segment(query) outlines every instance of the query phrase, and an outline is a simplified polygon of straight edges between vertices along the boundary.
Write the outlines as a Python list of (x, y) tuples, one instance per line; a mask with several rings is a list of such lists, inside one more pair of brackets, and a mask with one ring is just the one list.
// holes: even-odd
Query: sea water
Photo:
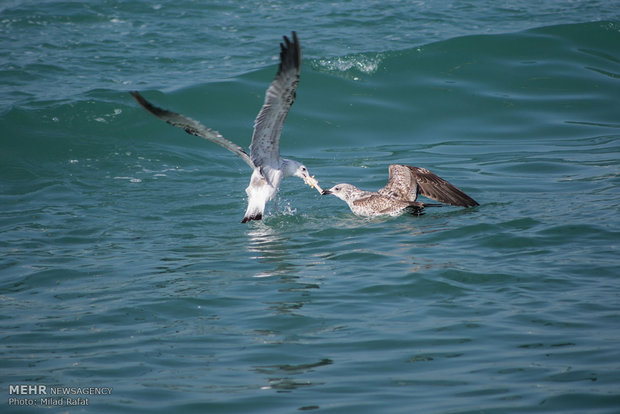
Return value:
[[(405, 2), (160, 1), (132, 2), (6, 1), (0, 7), (0, 344), (2, 412), (75, 412), (286, 413), (308, 411), (331, 413), (446, 413), (569, 412), (614, 413), (620, 412), (620, 5), (617, 1)], [(137, 89), (156, 104), (191, 116), (247, 149), (254, 119), (276, 70), (281, 36), (297, 31), (305, 57), (296, 101), (286, 121), (281, 144), (282, 155), (303, 162), (324, 188), (343, 181), (373, 191), (385, 184), (390, 163), (427, 167), (480, 202), (479, 208), (429, 208), (424, 216), (365, 219), (354, 216), (340, 199), (319, 195), (294, 177), (286, 179), (262, 222), (241, 224), (250, 169), (236, 155), (151, 117), (127, 93)]]

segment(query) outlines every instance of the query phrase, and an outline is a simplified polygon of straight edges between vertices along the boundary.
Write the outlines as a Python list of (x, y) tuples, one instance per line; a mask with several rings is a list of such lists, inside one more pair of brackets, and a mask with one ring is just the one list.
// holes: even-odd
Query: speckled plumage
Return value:
[(424, 207), (439, 206), (438, 204), (430, 204), (416, 201), (419, 194), (437, 201), (456, 206), (469, 207), (478, 206), (477, 202), (456, 187), (426, 169), (422, 168), (398, 164), (392, 164), (389, 168), (389, 179), (387, 184), (376, 192), (364, 191), (350, 184), (342, 183), (324, 191), (323, 194), (333, 194), (347, 203), (354, 214), (368, 217), (384, 215), (393, 216), (408, 212), (414, 214), (421, 214)]
[(410, 201), (415, 201), (419, 194), (437, 201), (455, 206), (466, 207), (478, 206), (478, 203), (458, 188), (428, 170), (424, 168), (417, 167), (399, 164), (393, 164), (389, 166), (389, 176), (388, 183), (382, 189), (378, 190), (379, 194), (399, 199)]

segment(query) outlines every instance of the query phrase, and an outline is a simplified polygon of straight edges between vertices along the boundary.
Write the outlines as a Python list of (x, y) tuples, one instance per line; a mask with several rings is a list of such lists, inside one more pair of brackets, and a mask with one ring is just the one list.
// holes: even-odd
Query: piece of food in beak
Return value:
[(312, 188), (316, 188), (321, 194), (323, 191), (320, 186), (319, 187), (318, 180), (313, 176), (311, 176), (304, 179), (305, 183), (311, 187)]

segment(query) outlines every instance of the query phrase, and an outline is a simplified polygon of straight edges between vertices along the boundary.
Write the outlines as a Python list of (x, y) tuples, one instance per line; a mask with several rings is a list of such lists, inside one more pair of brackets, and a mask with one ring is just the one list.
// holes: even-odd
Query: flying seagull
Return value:
[(249, 156), (243, 148), (226, 139), (218, 132), (204, 126), (199, 122), (183, 115), (159, 108), (150, 103), (136, 91), (130, 92), (139, 104), (150, 113), (172, 125), (183, 129), (189, 134), (201, 137), (217, 144), (231, 151), (245, 161), (253, 170), (249, 185), (246, 189), (249, 204), (241, 223), (262, 219), (267, 202), (275, 196), (284, 177), (295, 176), (303, 179), (306, 184), (322, 192), (317, 180), (311, 176), (304, 165), (296, 161), (280, 157), (279, 148), (281, 131), (290, 108), (294, 102), (301, 69), (301, 48), (296, 33), (292, 31), (292, 41), (284, 35), (284, 43), (280, 43), (280, 64), (275, 78), (267, 90), (264, 103), (255, 120)]
[(392, 163), (389, 167), (389, 179), (387, 184), (376, 192), (364, 191), (350, 184), (338, 184), (322, 192), (323, 195), (332, 194), (346, 202), (353, 213), (360, 216), (371, 217), (384, 215), (395, 216), (407, 212), (416, 215), (422, 214), (422, 210), (426, 207), (442, 206), (439, 204), (430, 204), (416, 201), (419, 194), (437, 201), (455, 206), (472, 207), (479, 205), (476, 201), (454, 186), (428, 170), (423, 168)]

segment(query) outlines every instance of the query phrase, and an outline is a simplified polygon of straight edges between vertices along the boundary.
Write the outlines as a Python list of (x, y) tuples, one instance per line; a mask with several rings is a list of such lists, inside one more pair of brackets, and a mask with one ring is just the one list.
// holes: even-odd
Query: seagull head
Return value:
[(330, 194), (335, 196), (348, 203), (351, 199), (351, 198), (361, 191), (358, 188), (350, 184), (342, 183), (336, 185), (331, 188), (322, 191), (322, 195), (328, 195)]
[(319, 186), (318, 181), (314, 176), (311, 176), (306, 166), (296, 161), (286, 160), (284, 164), (284, 171), (285, 175), (290, 175), (295, 176), (302, 179), (304, 183), (308, 185), (312, 188), (316, 188), (319, 193), (322, 193), (323, 189)]

